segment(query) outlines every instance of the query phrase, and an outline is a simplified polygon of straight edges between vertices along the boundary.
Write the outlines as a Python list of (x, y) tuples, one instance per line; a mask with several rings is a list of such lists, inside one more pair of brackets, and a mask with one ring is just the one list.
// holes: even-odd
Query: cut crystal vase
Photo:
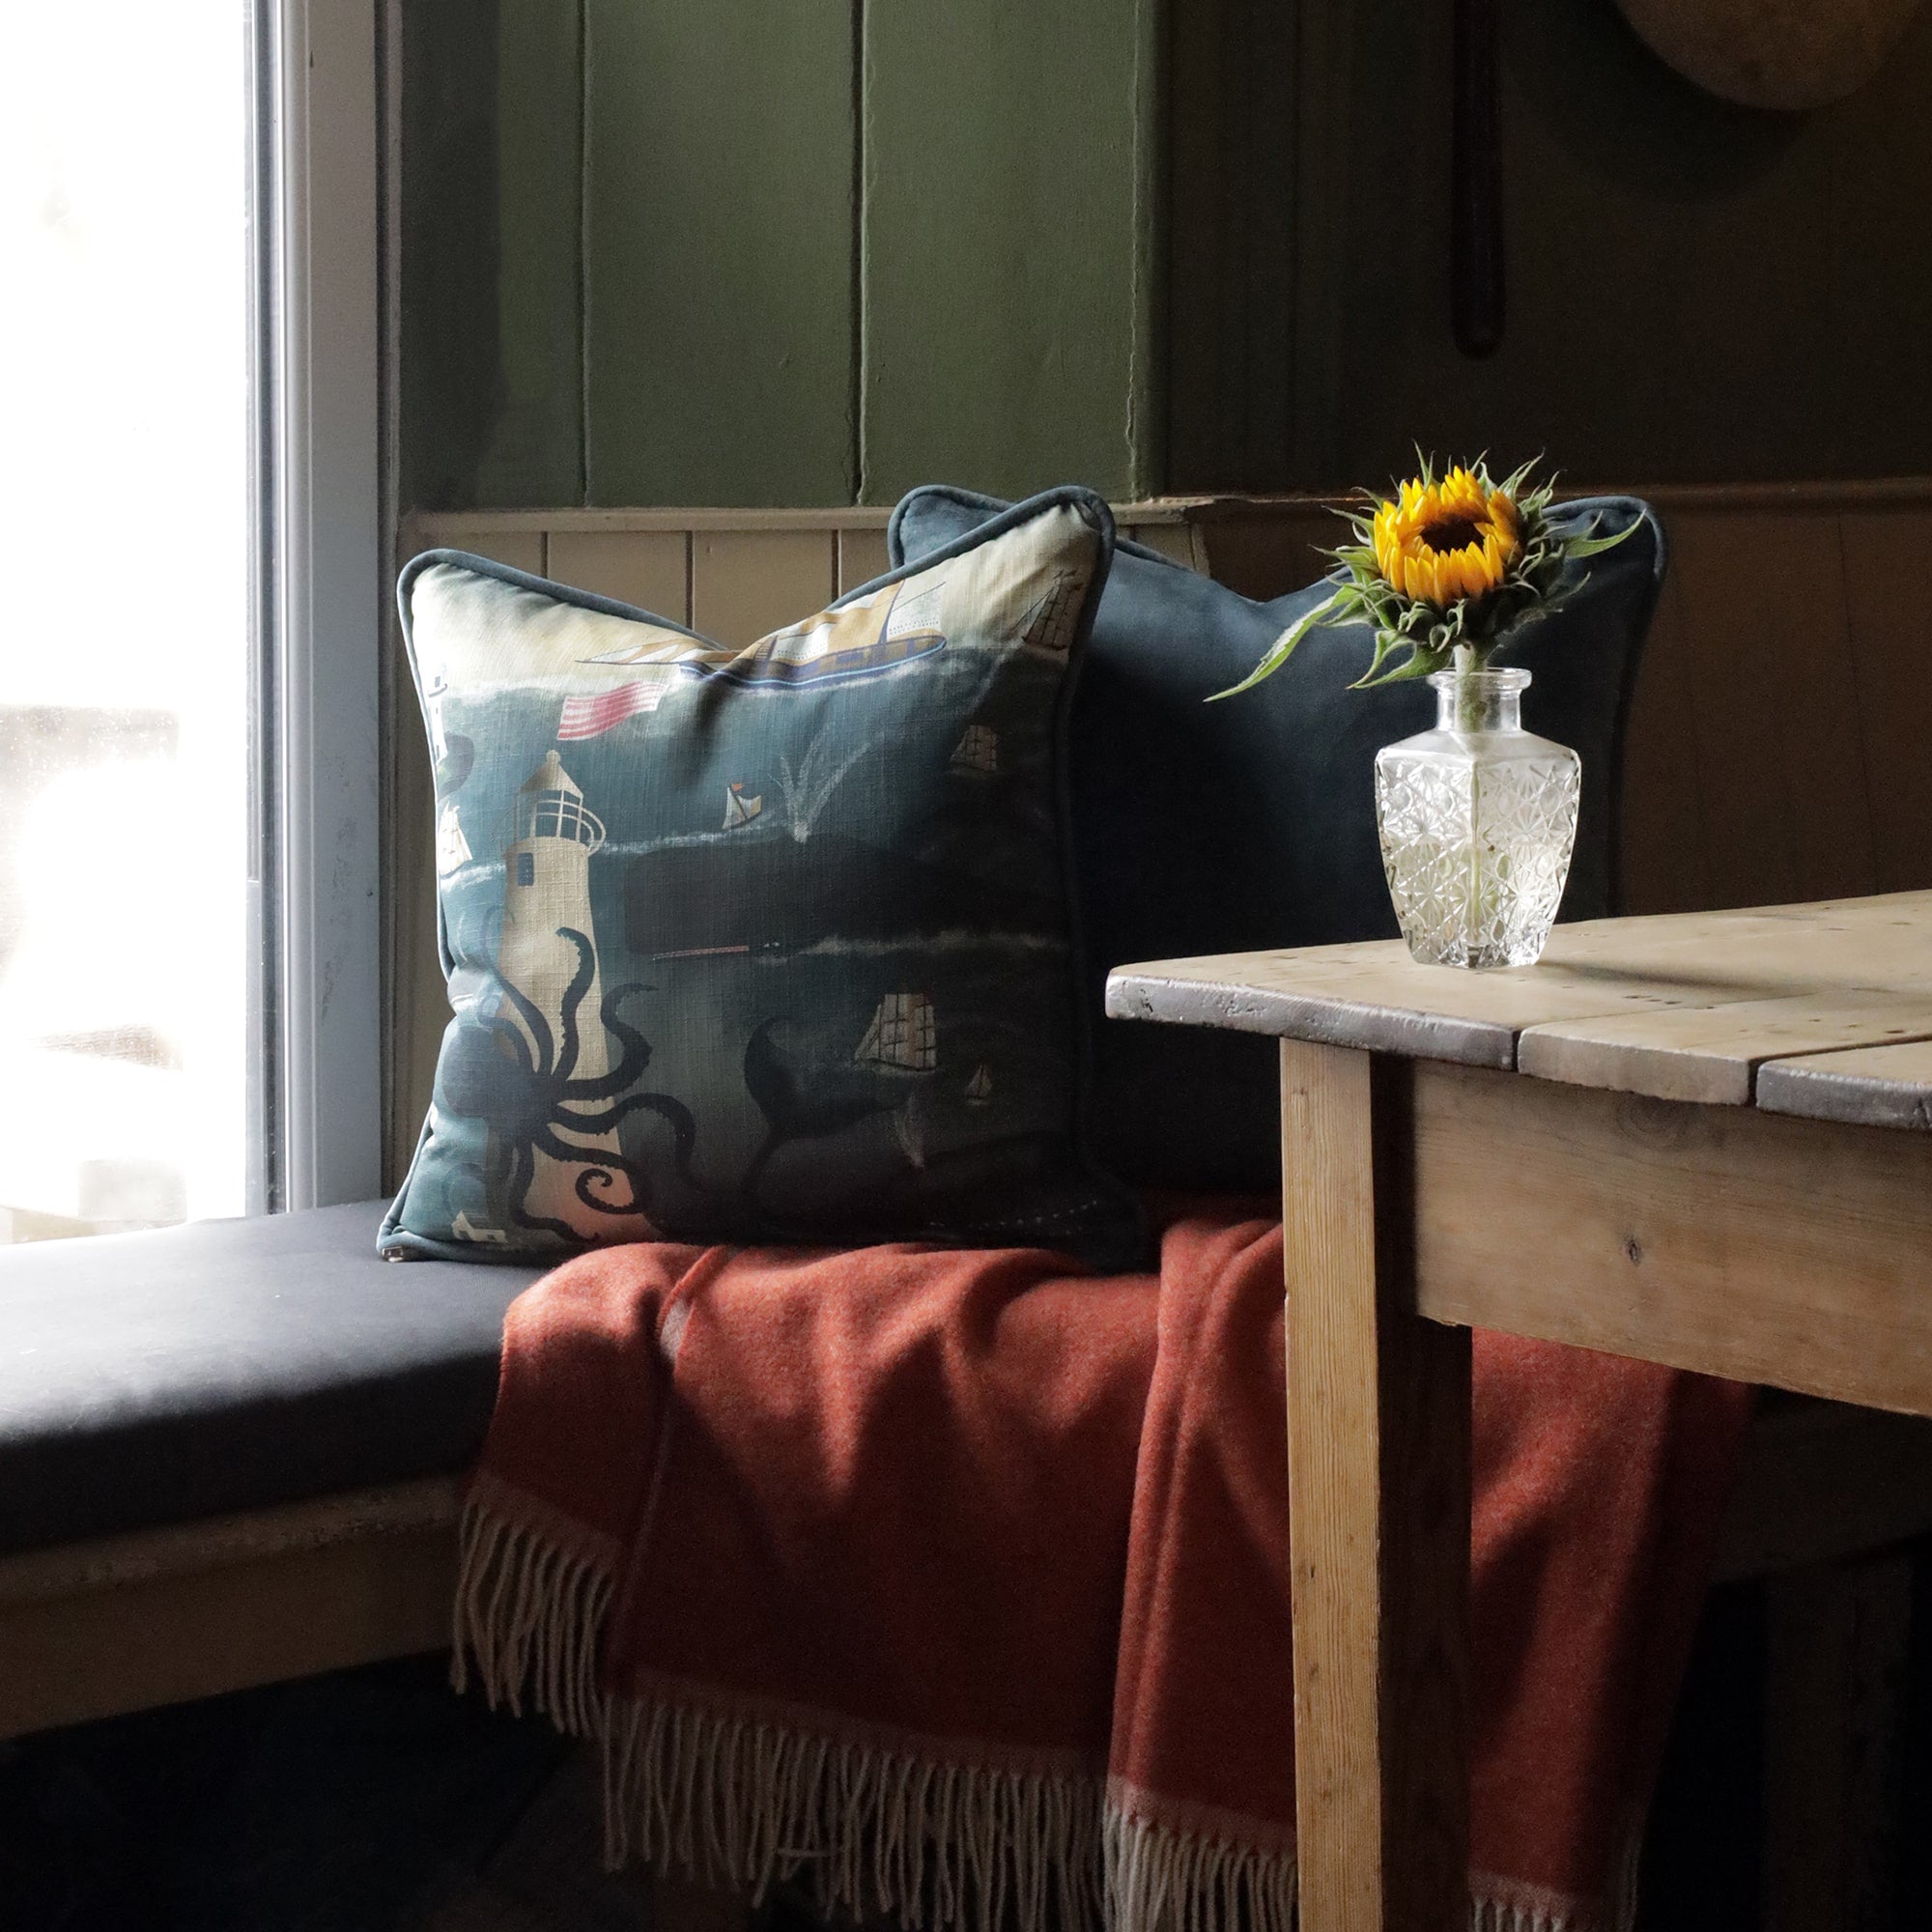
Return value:
[(1438, 714), (1435, 728), (1380, 750), (1376, 766), (1378, 822), (1385, 871), (1402, 932), (1414, 958), (1424, 963), (1485, 968), (1527, 965), (1540, 957), (1562, 897), (1577, 832), (1581, 764), (1576, 752), (1523, 730), (1519, 712), (1530, 672), (1510, 668), (1438, 672), (1427, 680), (1437, 693)]

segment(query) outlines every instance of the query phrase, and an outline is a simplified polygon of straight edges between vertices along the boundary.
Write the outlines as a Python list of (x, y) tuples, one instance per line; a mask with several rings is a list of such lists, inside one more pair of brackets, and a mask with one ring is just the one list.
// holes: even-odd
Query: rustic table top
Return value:
[(1502, 1068), (1578, 1085), (1874, 1125), (1932, 1129), (1932, 892), (1748, 910), (1608, 920), (1557, 926), (1537, 966), (1483, 972), (1417, 965), (1400, 940), (1127, 965), (1109, 976), (1106, 1009), (1111, 1016), (1234, 1029), (1414, 1057)]

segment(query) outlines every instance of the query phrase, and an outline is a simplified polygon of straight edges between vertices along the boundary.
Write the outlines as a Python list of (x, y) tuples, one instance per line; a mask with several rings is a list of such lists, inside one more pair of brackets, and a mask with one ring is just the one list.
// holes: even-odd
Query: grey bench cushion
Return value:
[(384, 1202), (0, 1250), (0, 1552), (32, 1548), (462, 1468), (478, 1450), (494, 1401), (503, 1310), (540, 1269), (466, 1264), (387, 1265), (374, 1252)]

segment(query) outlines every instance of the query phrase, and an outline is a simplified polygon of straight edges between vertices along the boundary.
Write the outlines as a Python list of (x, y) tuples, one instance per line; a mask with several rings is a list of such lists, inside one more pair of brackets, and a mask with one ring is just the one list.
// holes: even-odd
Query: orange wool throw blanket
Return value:
[[(1095, 1278), (1044, 1252), (956, 1253), (899, 1247), (819, 1255), (640, 1244), (579, 1258), (526, 1293), (509, 1313), (497, 1414), (465, 1514), (457, 1671), (603, 1747), (609, 1850), (754, 1890), (800, 1876), (829, 1904), (961, 1932), (1290, 1932), (1295, 1876), (1280, 1224), (1228, 1206), (1169, 1226), (1156, 1275)], [(1479, 1334), (1475, 1350), (1473, 1918), (1480, 1928), (1611, 1928), (1623, 1912), (1635, 1832), (1674, 1697), (1748, 1406), (1747, 1390), (1635, 1363)]]

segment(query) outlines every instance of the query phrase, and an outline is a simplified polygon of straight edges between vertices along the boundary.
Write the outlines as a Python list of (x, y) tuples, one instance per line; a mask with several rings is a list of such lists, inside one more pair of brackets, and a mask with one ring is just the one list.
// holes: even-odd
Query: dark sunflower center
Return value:
[(1419, 531), (1420, 540), (1432, 551), (1442, 554), (1459, 551), (1472, 544), (1480, 548), (1483, 540), (1483, 533), (1475, 521), (1465, 516), (1433, 521)]

